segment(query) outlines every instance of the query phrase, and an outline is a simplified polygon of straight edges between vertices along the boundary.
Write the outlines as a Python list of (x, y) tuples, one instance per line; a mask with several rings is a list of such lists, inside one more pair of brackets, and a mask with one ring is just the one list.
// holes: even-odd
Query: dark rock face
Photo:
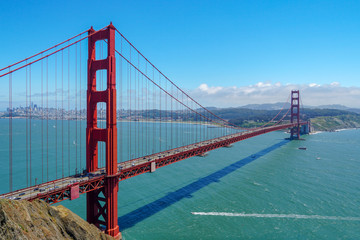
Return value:
[(17, 239), (21, 240), (24, 239), (52, 239), (56, 240), (67, 239), (74, 239), (85, 240), (89, 239), (94, 240), (98, 239), (105, 240), (113, 240), (114, 238), (101, 232), (97, 227), (87, 222), (63, 206), (58, 206), (54, 207), (49, 205), (42, 201), (35, 201), (31, 202), (25, 201), (15, 201), (4, 199), (0, 199), (0, 239), (12, 240)]

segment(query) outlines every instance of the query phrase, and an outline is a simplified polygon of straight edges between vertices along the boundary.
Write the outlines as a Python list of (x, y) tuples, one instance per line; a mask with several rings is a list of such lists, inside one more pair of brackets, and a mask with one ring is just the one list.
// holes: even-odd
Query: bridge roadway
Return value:
[[(157, 168), (162, 167), (181, 160), (195, 156), (201, 156), (212, 150), (222, 147), (230, 146), (233, 143), (270, 132), (295, 127), (296, 123), (279, 125), (255, 129), (208, 140), (154, 154), (124, 162), (118, 163), (118, 173), (115, 175), (118, 176), (120, 181), (148, 172), (153, 172)], [(0, 195), (0, 198), (5, 198), (15, 200), (28, 200), (41, 199), (51, 204), (69, 199), (71, 200), (76, 198), (80, 195), (103, 187), (106, 175), (104, 167), (95, 172), (75, 175), (37, 185)], [(301, 122), (300, 125), (304, 125), (308, 122)]]

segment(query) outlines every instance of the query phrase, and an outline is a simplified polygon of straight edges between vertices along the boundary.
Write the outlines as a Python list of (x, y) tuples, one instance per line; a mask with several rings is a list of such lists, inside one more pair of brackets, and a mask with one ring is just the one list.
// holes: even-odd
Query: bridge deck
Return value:
[[(195, 156), (198, 156), (215, 149), (228, 146), (233, 143), (270, 132), (290, 128), (296, 126), (296, 124), (289, 124), (285, 124), (246, 131), (217, 138), (169, 150), (124, 162), (118, 163), (118, 171), (116, 176), (118, 176), (120, 181), (151, 171), (151, 164), (155, 164), (156, 168), (162, 167), (181, 160)], [(103, 187), (105, 178), (107, 178), (105, 168), (98, 169), (98, 171), (91, 173), (75, 175), (26, 188), (0, 195), (0, 198), (6, 198), (16, 200), (24, 199), (27, 200), (41, 199), (51, 204), (73, 198), (71, 189), (74, 188), (80, 194), (92, 191)], [(306, 122), (299, 123), (302, 125), (308, 124)]]

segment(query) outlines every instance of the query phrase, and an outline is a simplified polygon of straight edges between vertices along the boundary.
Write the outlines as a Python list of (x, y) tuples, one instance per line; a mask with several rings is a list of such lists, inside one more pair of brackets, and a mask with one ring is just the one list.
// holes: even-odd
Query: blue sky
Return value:
[[(134, 0), (110, 1), (0, 1), (0, 28), (2, 33), (0, 40), (0, 66), (3, 67), (40, 51), (93, 26), (98, 29), (112, 22), (130, 41), (162, 71), (179, 85), (204, 101), (206, 105), (217, 105), (210, 100), (225, 94), (230, 98), (220, 106), (231, 106), (235, 100), (240, 102), (236, 105), (243, 105), (249, 103), (271, 101), (266, 97), (279, 88), (285, 89), (290, 86), (304, 89), (314, 101), (306, 103), (314, 105), (332, 102), (330, 96), (316, 101), (315, 96), (330, 89), (338, 94), (338, 103), (360, 107), (360, 103), (355, 103), (360, 97), (360, 1), (246, 1), (218, 0), (194, 1), (186, 0), (138, 1)], [(352, 97), (346, 100), (340, 96), (348, 96), (352, 93)], [(241, 98), (231, 98), (240, 94), (246, 94)], [(273, 98), (274, 102), (281, 99)], [(318, 92), (313, 89), (318, 88)]]

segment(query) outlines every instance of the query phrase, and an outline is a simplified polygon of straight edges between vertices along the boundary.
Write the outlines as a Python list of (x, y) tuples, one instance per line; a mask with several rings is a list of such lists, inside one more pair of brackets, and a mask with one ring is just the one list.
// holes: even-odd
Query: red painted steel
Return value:
[[(185, 150), (187, 146), (155, 154), (163, 156), (169, 151), (177, 152), (174, 154), (141, 164), (129, 167), (130, 168), (123, 169), (115, 175), (120, 181), (145, 173), (150, 172), (151, 168), (151, 162), (156, 161), (156, 168), (163, 167), (182, 160), (205, 153), (218, 148), (224, 147), (236, 142), (274, 131), (296, 127), (298, 123), (291, 123), (289, 124), (285, 124), (258, 129), (251, 131), (245, 132), (239, 135), (235, 134), (227, 136), (227, 139), (215, 142), (211, 139), (207, 145), (199, 146), (203, 143), (208, 142), (206, 141), (194, 144), (196, 147), (190, 150)], [(97, 196), (102, 192), (106, 184), (106, 175), (101, 175), (79, 183), (79, 194), (85, 194), (83, 193), (93, 194)], [(39, 194), (29, 199), (31, 201), (35, 199), (41, 199), (51, 204), (66, 200), (71, 198), (70, 193), (72, 184), (63, 188), (49, 192), (45, 194)], [(104, 211), (98, 201), (93, 209), (98, 214), (104, 212)], [(300, 122), (299, 125), (305, 125), (309, 122)], [(137, 161), (136, 159), (128, 161), (129, 163)], [(103, 201), (104, 199), (97, 198)], [(181, 150), (179, 152), (174, 150)], [(98, 225), (101, 222), (97, 222)]]
[[(68, 199), (72, 200), (78, 198), (80, 194), (86, 193), (87, 199), (87, 221), (97, 226), (106, 228), (106, 233), (116, 238), (120, 238), (121, 234), (117, 222), (118, 218), (117, 205), (118, 182), (148, 172), (152, 171), (151, 165), (159, 168), (194, 156), (198, 156), (215, 149), (228, 146), (233, 143), (273, 131), (290, 128), (291, 139), (300, 139), (300, 126), (308, 123), (300, 121), (300, 97), (299, 90), (292, 90), (291, 95), (291, 123), (287, 124), (277, 125), (286, 116), (289, 111), (274, 126), (264, 127), (275, 119), (281, 111), (268, 123), (259, 128), (251, 129), (246, 132), (238, 133), (169, 150), (148, 156), (141, 159), (133, 159), (123, 163), (117, 163), (117, 138), (116, 115), (116, 93), (115, 52), (123, 57), (125, 61), (157, 87), (187, 109), (209, 121), (213, 121), (204, 114), (195, 110), (176, 97), (145, 74), (129, 60), (124, 57), (121, 53), (115, 50), (115, 36), (116, 28), (112, 24), (96, 32), (92, 27), (88, 32), (87, 37), (81, 38), (82, 33), (70, 39), (80, 36), (81, 39), (53, 52), (32, 61), (4, 74), (0, 75), (2, 77), (20, 69), (31, 65), (63, 50), (87, 38), (88, 42), (88, 70), (87, 110), (86, 149), (86, 169), (88, 173), (95, 173), (91, 175), (83, 176), (80, 180), (73, 176), (38, 185), (36, 190), (35, 186), (12, 192), (27, 192), (27, 200), (41, 199), (50, 204), (56, 203)], [(212, 115), (226, 123), (225, 127), (237, 127), (209, 111), (189, 96), (164, 75), (135, 48), (132, 44), (128, 42), (148, 63), (186, 96)], [(106, 129), (99, 128), (97, 118), (97, 104), (101, 102), (106, 104)], [(102, 91), (97, 91), (96, 74), (97, 70), (107, 70), (107, 88)], [(107, 58), (96, 60), (96, 42), (104, 39), (107, 44)], [(105, 170), (98, 171), (98, 141), (105, 143)], [(64, 42), (31, 57), (35, 57), (64, 43)], [(34, 192), (43, 187), (37, 196)], [(11, 66), (23, 63), (28, 58)], [(49, 188), (50, 183), (55, 185)], [(124, 39), (128, 40), (119, 32)], [(118, 173), (118, 165), (120, 170)]]
[(71, 188), (70, 192), (71, 196), (70, 194), (70, 200), (73, 200), (79, 198), (79, 186), (77, 183), (75, 186), (74, 184)]
[(300, 95), (299, 90), (292, 90), (291, 95), (291, 123), (296, 123), (296, 126), (292, 128), (291, 129), (291, 134), (290, 139), (300, 139), (300, 109), (299, 105)]
[[(40, 199), (50, 204), (61, 202), (61, 201), (71, 199), (71, 190), (72, 184), (70, 184), (70, 185), (44, 193), (40, 193), (28, 199), (30, 201), (32, 201), (36, 199)], [(91, 192), (104, 187), (104, 182), (105, 176), (102, 176), (94, 178), (79, 183), (79, 192), (80, 196), (82, 194)], [(61, 183), (61, 181), (54, 181), (54, 186), (55, 184), (56, 183)], [(41, 184), (43, 185), (39, 185), (39, 188), (40, 187), (45, 184)], [(30, 189), (29, 187), (29, 191), (33, 191)]]
[[(119, 228), (117, 222), (117, 205), (118, 179), (116, 175), (117, 171), (117, 139), (116, 116), (116, 106), (115, 51), (115, 27), (111, 24), (104, 30), (99, 31), (94, 34), (94, 29), (89, 29), (88, 48), (88, 79), (87, 102), (87, 132), (86, 156), (88, 173), (98, 171), (98, 142), (101, 141), (105, 142), (106, 148), (106, 175), (104, 181), (104, 188), (87, 193), (87, 218), (88, 222), (92, 223), (99, 227), (102, 226), (106, 227), (106, 233), (114, 237), (120, 237)], [(97, 102), (106, 102), (106, 129), (101, 129), (97, 127)], [(99, 70), (107, 70), (107, 89), (103, 91), (97, 91), (96, 86), (96, 72)], [(95, 59), (96, 48), (95, 43), (100, 40), (107, 40), (107, 58), (98, 60)]]

